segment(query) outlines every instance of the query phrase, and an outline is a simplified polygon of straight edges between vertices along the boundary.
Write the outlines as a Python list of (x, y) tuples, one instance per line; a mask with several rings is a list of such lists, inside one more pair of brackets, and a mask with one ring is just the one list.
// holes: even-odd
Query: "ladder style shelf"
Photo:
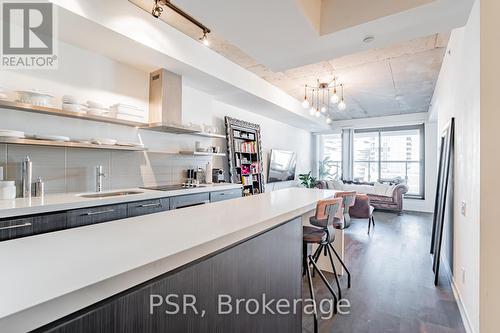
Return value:
[(244, 188), (244, 195), (251, 195), (263, 193), (265, 189), (263, 170), (263, 156), (262, 152), (260, 126), (256, 124), (233, 118), (226, 116), (225, 119), (226, 129), (226, 133), (228, 140), (228, 151), (229, 173), (231, 182), (241, 184)]

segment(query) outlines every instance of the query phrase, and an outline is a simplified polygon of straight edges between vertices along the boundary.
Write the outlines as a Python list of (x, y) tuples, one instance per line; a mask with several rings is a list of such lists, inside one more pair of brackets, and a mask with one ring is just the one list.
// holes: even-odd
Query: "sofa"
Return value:
[(403, 209), (403, 201), (404, 195), (408, 190), (408, 186), (404, 184), (380, 183), (362, 183), (346, 182), (339, 180), (330, 181), (322, 180), (317, 182), (316, 187), (323, 189), (332, 189), (340, 191), (355, 191), (358, 193), (366, 194), (369, 198), (370, 205), (377, 209), (383, 210), (394, 211), (398, 213), (401, 213)]

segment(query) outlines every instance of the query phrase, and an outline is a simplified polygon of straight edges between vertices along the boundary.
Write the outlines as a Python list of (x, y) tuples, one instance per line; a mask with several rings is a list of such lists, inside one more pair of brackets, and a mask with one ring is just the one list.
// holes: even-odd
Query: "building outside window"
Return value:
[(389, 128), (355, 130), (353, 150), (353, 180), (363, 182), (388, 181), (398, 181), (406, 183), (410, 188), (406, 196), (413, 197), (423, 198), (424, 194), (424, 188), (423, 184), (424, 178), (424, 128), (422, 124), (417, 126), (409, 126)]
[(320, 139), (320, 155), (321, 157), (319, 163), (319, 175), (320, 179), (331, 180), (337, 180), (342, 178), (342, 134), (330, 134), (328, 135), (322, 135)]

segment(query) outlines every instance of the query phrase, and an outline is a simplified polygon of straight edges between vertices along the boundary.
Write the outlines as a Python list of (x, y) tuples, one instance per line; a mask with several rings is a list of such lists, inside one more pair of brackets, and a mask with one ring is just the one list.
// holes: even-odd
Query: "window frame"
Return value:
[[(342, 180), (344, 177), (344, 163), (343, 159), (344, 147), (344, 138), (342, 132), (340, 133), (330, 133), (321, 135), (320, 139), (319, 152), (321, 159), (317, 162), (320, 163), (324, 160), (325, 156), (324, 152), (325, 148), (325, 136), (339, 135), (340, 137), (341, 157), (340, 161), (334, 160), (331, 161), (337, 165), (338, 165), (339, 174), (339, 178), (338, 179)], [(319, 174), (319, 163), (318, 165), (318, 176)]]
[[(353, 154), (351, 168), (351, 174), (354, 174), (355, 163), (378, 163), (378, 181), (381, 177), (382, 163), (406, 163), (406, 173), (408, 169), (408, 163), (419, 163), (420, 175), (419, 179), (420, 185), (420, 194), (405, 194), (405, 198), (425, 200), (425, 124), (418, 124), (416, 125), (371, 128), (354, 129), (354, 136), (359, 133), (378, 133), (378, 161), (358, 161), (354, 160), (354, 142), (351, 148)], [(388, 132), (401, 131), (404, 130), (419, 130), (420, 136), (420, 161), (381, 161), (382, 148), (382, 132)]]

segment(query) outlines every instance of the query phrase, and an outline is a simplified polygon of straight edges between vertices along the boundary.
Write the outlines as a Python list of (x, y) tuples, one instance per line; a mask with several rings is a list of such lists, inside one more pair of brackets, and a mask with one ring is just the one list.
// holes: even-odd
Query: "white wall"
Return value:
[(499, 240), (500, 228), (498, 213), (498, 205), (500, 201), (500, 178), (498, 174), (500, 159), (498, 141), (500, 117), (499, 110), (499, 103), (498, 80), (500, 76), (500, 67), (499, 22), (500, 2), (492, 0), (482, 0), (480, 11), (480, 62), (481, 66), (480, 81), (480, 102), (481, 106), (480, 125), (480, 154), (481, 160), (480, 171), (481, 175), (480, 190), (480, 215), (481, 221), (480, 234), (480, 328), (483, 333), (499, 332), (500, 322), (499, 310), (500, 306), (500, 266), (499, 262), (500, 244)]
[[(225, 115), (235, 118), (257, 123), (261, 126), (262, 147), (264, 158), (264, 172), (267, 180), (268, 162), (269, 155), (271, 149), (277, 149), (293, 151), (297, 153), (297, 175), (301, 173), (306, 173), (312, 170), (313, 164), (313, 138), (311, 133), (258, 115), (251, 115), (244, 110), (236, 108), (230, 105), (215, 101), (213, 105), (213, 118), (220, 123)], [(266, 191), (270, 191), (291, 186), (296, 186), (299, 181), (294, 181), (266, 185)]]
[[(454, 240), (453, 249), (453, 270), (454, 282), (464, 306), (467, 319), (475, 332), (479, 332), (479, 243), (480, 201), (479, 191), (480, 185), (480, 88), (479, 1), (476, 1), (467, 25), (463, 28), (457, 29), (452, 32), (448, 48), (438, 80), (430, 111), (433, 117), (437, 116), (439, 133), (445, 128), (451, 117), (455, 117), (454, 195), (453, 202), (447, 207), (454, 207), (450, 215), (453, 220), (453, 236)], [(461, 202), (466, 203), (466, 214), (462, 215), (460, 211)], [(465, 269), (465, 279), (462, 279), (462, 269)]]
[[(34, 158), (37, 176), (42, 176), (46, 183), (46, 189), (50, 193), (93, 190), (93, 166), (103, 164), (108, 177), (105, 182), (105, 189), (179, 182), (184, 181), (183, 170), (194, 167), (204, 167), (209, 158), (196, 158), (155, 152), (175, 153), (181, 150), (194, 150), (196, 140), (206, 145), (216, 145), (226, 149), (225, 140), (154, 132), (123, 126), (2, 109), (0, 116), (1, 128), (20, 130), (30, 134), (64, 135), (73, 138), (111, 137), (123, 141), (142, 141), (151, 153), (105, 152), (97, 150), (32, 148), (26, 146), (0, 145), (0, 165), (5, 165), (9, 180), (18, 178), (19, 163), (27, 153)], [(52, 105), (60, 106), (62, 94), (71, 94), (82, 101), (93, 100), (109, 105), (119, 102), (139, 106), (145, 109), (144, 119), (147, 119), (149, 74), (96, 53), (61, 42), (59, 46), (60, 57), (58, 70), (28, 71), (0, 71), (0, 85), (9, 92), (9, 99), (16, 99), (15, 90), (37, 89), (55, 95)], [(271, 148), (292, 150), (298, 153), (298, 172), (310, 171), (311, 167), (311, 134), (307, 131), (216, 101), (213, 96), (185, 85), (183, 91), (183, 123), (216, 125), (220, 133), (224, 133), (223, 117), (227, 115), (260, 124), (262, 128), (265, 172), (267, 172), (267, 156)], [(227, 159), (213, 158), (214, 167), (220, 167), (227, 171)], [(295, 185), (294, 181), (270, 187), (266, 190)], [(40, 167), (53, 161), (51, 168)]]
[[(227, 116), (259, 124), (261, 127), (262, 147), (264, 158), (264, 172), (267, 180), (268, 160), (269, 154), (271, 149), (279, 149), (293, 151), (297, 153), (297, 174), (306, 173), (312, 170), (313, 166), (313, 138), (311, 133), (260, 115), (250, 113), (247, 111), (219, 101), (210, 95), (185, 85), (183, 92), (183, 106), (185, 111), (183, 115), (183, 121), (215, 126), (222, 131), (224, 128), (224, 117)], [(296, 185), (297, 181), (271, 184), (265, 188), (267, 191)], [(214, 167), (227, 170), (227, 159), (214, 159)], [(215, 139), (214, 144), (221, 144), (225, 150), (226, 148), (224, 140), (219, 140)]]

